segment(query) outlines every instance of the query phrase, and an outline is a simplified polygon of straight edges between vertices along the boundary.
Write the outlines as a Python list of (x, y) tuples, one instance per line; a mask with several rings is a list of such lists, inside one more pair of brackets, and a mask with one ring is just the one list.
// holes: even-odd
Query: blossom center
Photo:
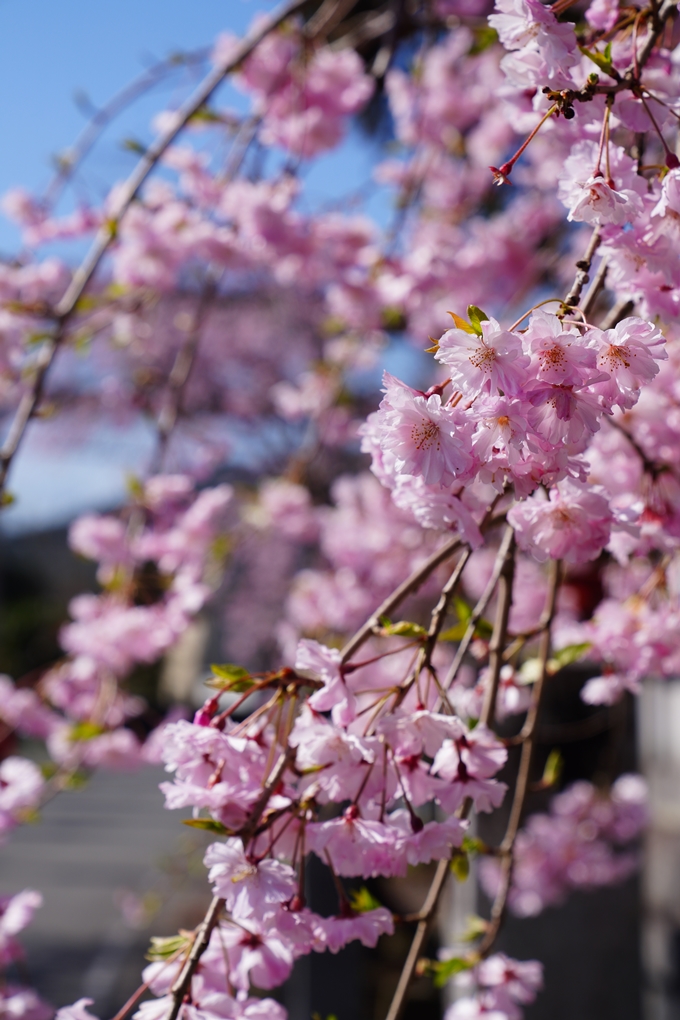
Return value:
[(423, 418), (419, 424), (412, 425), (411, 434), (412, 441), (418, 450), (427, 450), (434, 446), (439, 447), (440, 443), (439, 434), (439, 426), (430, 419)]
[(484, 372), (491, 373), (497, 355), (495, 349), (486, 346), (482, 344), (474, 351), (470, 354), (469, 359), (472, 366)]
[(540, 353), (540, 362), (542, 370), (547, 370), (551, 368), (556, 369), (560, 369), (564, 367), (566, 363), (565, 353), (560, 346), (556, 345), (552, 347), (544, 350)]
[(612, 370), (622, 367), (629, 368), (631, 363), (629, 353), (624, 346), (609, 345), (606, 351), (601, 357), (601, 362), (609, 365)]

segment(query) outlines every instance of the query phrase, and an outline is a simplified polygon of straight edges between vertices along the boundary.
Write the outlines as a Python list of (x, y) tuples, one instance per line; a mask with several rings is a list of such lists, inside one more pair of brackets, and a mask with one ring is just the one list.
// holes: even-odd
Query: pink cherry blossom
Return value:
[(36, 910), (42, 905), (43, 899), (39, 892), (32, 890), (26, 890), (13, 896), (0, 898), (0, 966), (6, 967), (12, 961), (23, 958), (24, 954), (23, 949), (15, 937), (20, 932), (30, 923)]
[(338, 725), (346, 725), (354, 718), (356, 709), (354, 697), (346, 685), (340, 665), (340, 654), (338, 650), (328, 648), (314, 641), (304, 640), (298, 644), (295, 662), (295, 668), (309, 673), (324, 682), (324, 687), (313, 694), (308, 701), (310, 707), (319, 712), (332, 711), (333, 721)]
[(237, 917), (261, 916), (272, 905), (288, 901), (296, 892), (295, 872), (287, 865), (275, 860), (266, 859), (261, 861), (249, 859), (243, 849), (241, 841), (237, 839), (230, 839), (223, 843), (212, 844), (206, 852), (204, 862), (210, 869), (208, 878), (213, 884), (215, 894), (224, 898), (228, 909)]
[(60, 1008), (55, 1015), (55, 1020), (98, 1020), (86, 1007), (93, 1005), (94, 1000), (90, 998), (81, 998), (71, 1005)]
[[(241, 922), (239, 926), (231, 925), (220, 926), (219, 939), (215, 944), (213, 956), (218, 952), (223, 952), (221, 946), (226, 947), (229, 961), (229, 979), (236, 989), (247, 991), (251, 983), (260, 988), (267, 989), (275, 987), (283, 982), (291, 972), (294, 960), (294, 956), (291, 947), (278, 933), (275, 927), (267, 928), (253, 918)], [(206, 964), (210, 964), (211, 956), (206, 954)]]
[(29, 759), (12, 755), (0, 762), (0, 835), (11, 829), (17, 824), (22, 813), (33, 811), (39, 803), (45, 783), (41, 770)]
[(395, 457), (396, 470), (408, 474), (421, 476), (426, 484), (446, 484), (465, 472), (472, 462), (465, 448), (465, 433), (455, 411), (444, 406), (438, 393), (428, 397), (418, 394), (386, 375), (384, 380), (386, 395), (381, 405), (378, 420), (381, 431), (381, 448)]
[(558, 196), (569, 209), (568, 219), (585, 222), (592, 225), (613, 224), (619, 225), (632, 221), (641, 210), (639, 178), (636, 178), (634, 163), (621, 147), (611, 147), (609, 157), (613, 179), (607, 180), (597, 162), (597, 146), (595, 142), (583, 141), (575, 145), (566, 161), (559, 181)]
[(0, 992), (0, 1008), (5, 1016), (18, 1020), (50, 1020), (54, 1013), (53, 1007), (39, 997), (34, 990), (9, 983), (6, 983)]
[(597, 389), (611, 406), (617, 404), (622, 408), (632, 407), (637, 401), (641, 387), (652, 380), (659, 371), (658, 361), (666, 360), (665, 339), (662, 333), (648, 323), (636, 317), (629, 317), (618, 323), (613, 329), (602, 332), (592, 331), (586, 335), (597, 347), (597, 368), (609, 374), (609, 380), (598, 385)]
[(592, 491), (566, 478), (550, 491), (549, 500), (539, 494), (513, 506), (509, 512), (508, 519), (514, 528), (520, 548), (534, 556), (540, 562), (548, 558), (563, 559), (569, 563), (582, 563), (595, 558), (609, 541), (613, 519), (607, 500), (604, 496)]
[(381, 935), (392, 935), (394, 931), (394, 923), (392, 915), (387, 909), (380, 907), (375, 909), (349, 917), (339, 917), (319, 918), (316, 923), (316, 930), (321, 936), (325, 945), (331, 953), (336, 953), (351, 941), (358, 940), (364, 945), (373, 949)]
[(451, 329), (444, 333), (438, 342), (436, 357), (450, 372), (453, 387), (470, 396), (484, 391), (495, 395), (500, 388), (506, 395), (514, 395), (521, 389), (527, 378), (528, 359), (522, 352), (522, 341), (517, 335), (503, 330), (494, 318), (481, 322), (482, 335), (459, 328)]

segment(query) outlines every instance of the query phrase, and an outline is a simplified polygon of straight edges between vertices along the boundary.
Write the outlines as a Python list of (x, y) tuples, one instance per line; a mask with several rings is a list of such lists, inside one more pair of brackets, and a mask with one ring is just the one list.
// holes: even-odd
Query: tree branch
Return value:
[(171, 990), (172, 1004), (165, 1020), (177, 1020), (178, 1015), (201, 957), (208, 947), (211, 934), (217, 923), (225, 902), (221, 897), (213, 897), (207, 912), (197, 931), (192, 949), (178, 977), (174, 983)]
[(514, 533), (512, 527), (508, 525), (499, 549), (492, 574), (482, 595), (473, 609), (464, 635), (459, 645), (443, 685), (444, 690), (448, 690), (454, 682), (464, 658), (473, 639), (476, 628), (486, 609), (492, 597), (505, 566), (507, 558), (514, 543)]
[(452, 555), (463, 544), (459, 538), (454, 538), (444, 544), (420, 567), (388, 596), (373, 614), (344, 646), (341, 653), (341, 664), (346, 663), (351, 657), (370, 637), (383, 616), (388, 616), (393, 610), (397, 608), (406, 597), (416, 591), (437, 567)]
[[(430, 922), (435, 912), (449, 872), (450, 861), (446, 859), (439, 862), (424, 904), (417, 916), (418, 923), (386, 1020), (398, 1020), (405, 1005), (406, 995), (424, 944)], [(494, 570), (492, 592), (500, 581), (502, 585), (497, 614), (491, 641), (495, 663), (490, 667), (500, 673), (502, 662), (502, 652), (507, 636), (507, 626), (512, 597), (512, 583), (514, 572), (515, 546), (513, 529), (508, 525), (497, 559), (498, 570)], [(493, 707), (493, 700), (487, 699), (479, 722), (488, 725)], [(467, 797), (460, 812), (461, 819), (467, 818), (472, 807), (472, 799)]]
[(499, 597), (494, 627), (489, 648), (489, 677), (480, 719), (485, 725), (491, 725), (494, 715), (501, 669), (504, 663), (503, 654), (506, 645), (509, 616), (511, 608), (514, 577), (516, 544), (513, 529), (508, 525), (510, 535), (499, 575)]
[(557, 593), (559, 589), (561, 569), (561, 561), (552, 561), (548, 594), (543, 618), (539, 652), (540, 672), (532, 693), (532, 701), (521, 734), (523, 741), (519, 770), (507, 828), (500, 850), (502, 854), (500, 884), (493, 904), (489, 926), (478, 949), (482, 956), (488, 955), (497, 937), (506, 911), (512, 876), (514, 843), (519, 829), (527, 793), (536, 735), (537, 721), (548, 672), (551, 642), (551, 628), (556, 608)]
[(427, 934), (430, 921), (436, 909), (448, 875), (450, 862), (446, 859), (438, 862), (434, 877), (419, 916), (418, 924), (389, 1009), (385, 1020), (398, 1020), (405, 1005), (407, 991), (414, 974)]
[(217, 293), (217, 279), (211, 274), (203, 286), (186, 336), (177, 353), (169, 375), (165, 399), (157, 420), (157, 446), (150, 469), (151, 475), (161, 471), (167, 451), (170, 438), (181, 412), (182, 398), (195, 361), (202, 331), (211, 305)]
[(573, 283), (569, 292), (564, 300), (564, 305), (571, 307), (578, 306), (581, 294), (584, 286), (589, 280), (589, 274), (593, 259), (601, 240), (601, 234), (598, 227), (593, 232), (585, 252), (582, 258), (576, 262), (577, 272)]

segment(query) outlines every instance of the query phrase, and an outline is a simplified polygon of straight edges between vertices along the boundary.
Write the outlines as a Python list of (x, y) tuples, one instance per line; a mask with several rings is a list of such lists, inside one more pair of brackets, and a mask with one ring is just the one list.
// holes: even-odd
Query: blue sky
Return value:
[[(3, 143), (0, 165), (0, 194), (19, 185), (40, 196), (52, 177), (52, 158), (74, 142), (88, 120), (74, 100), (76, 93), (85, 93), (92, 105), (100, 107), (150, 65), (172, 53), (207, 48), (222, 30), (243, 35), (255, 14), (279, 6), (266, 0), (149, 0), (0, 0), (0, 117), (0, 137)], [(138, 157), (120, 145), (123, 138), (150, 139), (152, 115), (165, 107), (175, 105), (188, 93), (189, 81), (176, 76), (142, 98), (109, 128), (83, 169), (87, 201), (98, 202), (115, 180), (126, 177)], [(343, 149), (317, 161), (309, 171), (306, 193), (312, 202), (325, 202), (337, 193), (337, 181), (342, 181), (342, 193), (350, 192), (369, 179), (376, 152), (362, 138), (359, 144), (351, 138)], [(20, 243), (17, 229), (0, 214), (0, 254), (12, 254)], [(237, 91), (227, 86), (218, 101), (243, 109), (246, 101)], [(370, 202), (370, 212), (382, 220), (389, 214), (383, 199), (376, 197)]]
[[(0, 137), (3, 141), (0, 162), (0, 194), (18, 184), (39, 192), (50, 181), (50, 156), (70, 145), (86, 122), (72, 97), (80, 89), (96, 104), (102, 104), (144, 69), (147, 64), (178, 50), (193, 50), (210, 44), (219, 31), (245, 32), (254, 13), (276, 6), (264, 0), (149, 0), (0, 0)], [(147, 126), (151, 112), (173, 97), (172, 90), (160, 89), (141, 105), (125, 123), (141, 133)], [(114, 177), (122, 175), (131, 165), (134, 157), (111, 146), (106, 147)], [(12, 250), (17, 235), (4, 221), (0, 225), (0, 251)], [(114, 127), (110, 138), (120, 137), (121, 130)]]

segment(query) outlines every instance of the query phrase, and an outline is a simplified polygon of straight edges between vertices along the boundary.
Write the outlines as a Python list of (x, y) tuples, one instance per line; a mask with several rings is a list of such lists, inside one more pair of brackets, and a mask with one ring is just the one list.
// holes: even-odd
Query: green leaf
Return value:
[(177, 935), (166, 937), (152, 936), (150, 940), (150, 946), (145, 958), (150, 961), (160, 961), (168, 959), (180, 953), (190, 945), (190, 940), (189, 936), (177, 934)]
[[(472, 609), (464, 599), (460, 597), (455, 597), (453, 601), (453, 606), (458, 617), (458, 623), (440, 633), (439, 638), (440, 640), (457, 642), (462, 640), (465, 634), (472, 615)], [(489, 637), (493, 631), (493, 626), (486, 620), (482, 618), (476, 623), (474, 634), (477, 637)]]
[(442, 987), (453, 977), (459, 973), (471, 969), (474, 964), (472, 961), (464, 957), (453, 957), (447, 960), (437, 961), (432, 961), (431, 966), (435, 987)]
[(474, 30), (474, 42), (469, 52), (471, 56), (475, 56), (489, 48), (498, 41), (498, 35), (495, 29), (488, 26), (484, 26)]
[(126, 477), (126, 486), (128, 493), (133, 500), (140, 502), (144, 499), (144, 487), (143, 483), (136, 475), (129, 473)]
[(469, 876), (470, 870), (470, 864), (468, 854), (463, 851), (458, 851), (452, 859), (450, 866), (452, 872), (457, 880), (461, 882), (466, 881)]
[(206, 681), (206, 686), (219, 690), (230, 691), (236, 693), (244, 693), (254, 687), (254, 682), (248, 671), (243, 667), (233, 664), (210, 664), (214, 677)]
[(487, 843), (477, 837), (467, 835), (463, 837), (462, 848), (468, 854), (472, 853), (473, 854), (484, 853), (488, 851)]
[(26, 807), (14, 810), (14, 818), (24, 824), (35, 824), (41, 820), (41, 817), (38, 811), (33, 808)]
[(475, 637), (490, 638), (493, 632), (493, 626), (490, 621), (486, 620), (485, 618), (481, 618), (477, 623), (475, 629)]
[(141, 156), (146, 155), (146, 147), (139, 140), (129, 137), (122, 140), (120, 144), (123, 149), (134, 153)]
[(88, 721), (82, 721), (74, 724), (71, 728), (69, 735), (71, 741), (87, 741), (101, 735), (106, 732), (105, 728), (98, 724)]
[(483, 936), (488, 929), (489, 923), (478, 915), (472, 914), (466, 918), (467, 923), (464, 932), (460, 937), (463, 942), (471, 942)]
[(70, 773), (64, 781), (64, 788), (74, 790), (83, 788), (89, 781), (90, 776), (84, 771), (75, 770), (74, 772)]
[(214, 833), (220, 835), (233, 835), (232, 830), (228, 829), (221, 823), (213, 819), (205, 818), (197, 818), (195, 819), (187, 819), (183, 820), (183, 824), (190, 827)]
[(196, 110), (189, 119), (189, 123), (204, 123), (211, 124), (224, 123), (224, 118), (219, 113), (205, 105), (203, 105)]
[(579, 659), (591, 648), (591, 642), (583, 642), (566, 646), (553, 654), (552, 659), (559, 669), (563, 668), (575, 662)]
[[(604, 53), (593, 52), (579, 45), (579, 50), (601, 70), (606, 74), (615, 79), (619, 77), (618, 73), (611, 62), (611, 47), (609, 46), (605, 49)], [(607, 55), (607, 49), (609, 49), (609, 55)]]
[(489, 318), (487, 314), (475, 305), (469, 305), (467, 310), (469, 319), (473, 330), (477, 335), (482, 335), (481, 321), (488, 321)]
[(453, 601), (454, 608), (460, 622), (467, 624), (472, 616), (472, 609), (466, 601), (461, 596), (456, 596)]
[(299, 770), (299, 775), (311, 775), (324, 770), (328, 769), (333, 762), (328, 762), (328, 763), (310, 766)]
[(427, 636), (427, 631), (421, 626), (415, 623), (408, 621), (400, 621), (393, 623), (386, 617), (381, 617), (380, 621), (384, 635), (389, 636), (411, 637), (420, 639)]
[(564, 766), (564, 759), (560, 749), (553, 749), (549, 754), (545, 765), (541, 785), (546, 788), (556, 786), (561, 776)]
[(34, 346), (53, 339), (53, 337), (51, 333), (45, 331), (31, 332), (25, 339), (26, 346)]
[(405, 328), (406, 320), (403, 312), (400, 308), (393, 306), (388, 306), (381, 310), (382, 327), (387, 331), (401, 331)]
[(459, 623), (442, 631), (439, 636), (439, 640), (451, 642), (460, 642), (464, 636), (467, 628), (467, 624), (460, 621)]
[(11, 492), (5, 490), (0, 496), (0, 507), (12, 505), (15, 502), (16, 498)]
[(377, 909), (382, 906), (381, 902), (374, 896), (366, 886), (362, 886), (359, 890), (353, 890), (350, 894), (350, 901), (352, 909), (358, 913), (363, 913)]

